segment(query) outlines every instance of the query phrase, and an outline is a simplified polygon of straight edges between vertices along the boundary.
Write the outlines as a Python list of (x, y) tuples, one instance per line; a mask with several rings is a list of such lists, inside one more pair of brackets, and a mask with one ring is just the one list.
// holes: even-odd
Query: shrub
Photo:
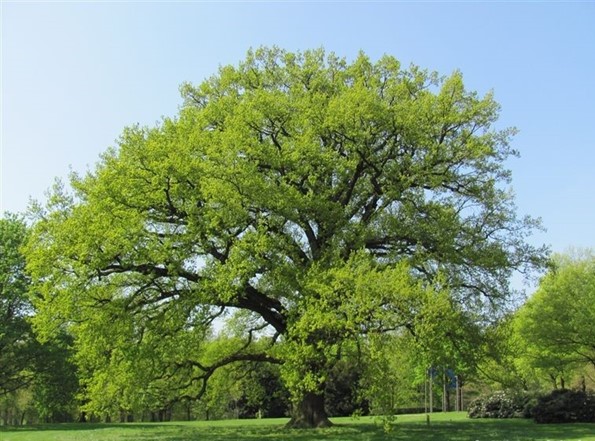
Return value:
[(591, 392), (578, 391), (561, 389), (553, 391), (547, 395), (540, 397), (536, 405), (532, 411), (532, 416), (537, 423), (556, 423), (579, 422), (595, 422), (595, 395)]
[(535, 403), (534, 397), (525, 393), (503, 391), (499, 391), (490, 395), (478, 398), (471, 402), (468, 409), (468, 414), (470, 418), (529, 418), (531, 415), (530, 411)]

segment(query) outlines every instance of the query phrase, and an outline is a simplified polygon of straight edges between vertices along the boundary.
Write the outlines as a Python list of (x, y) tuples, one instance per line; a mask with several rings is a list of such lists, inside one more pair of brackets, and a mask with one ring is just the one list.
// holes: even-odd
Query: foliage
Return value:
[(39, 365), (35, 367), (35, 377), (32, 383), (33, 402), (40, 420), (44, 422), (73, 422), (78, 415), (78, 403), (76, 399), (79, 386), (76, 368), (71, 359), (72, 353), (72, 338), (67, 335), (59, 335), (49, 344), (41, 345), (42, 351), (37, 361)]
[[(477, 365), (482, 356), (483, 332), (471, 313), (462, 309), (460, 305), (453, 301), (451, 294), (447, 291), (427, 291), (418, 294), (408, 307), (412, 314), (412, 324), (408, 329), (393, 333), (370, 336), (363, 350), (370, 352), (365, 358), (365, 372), (362, 393), (369, 399), (371, 410), (374, 414), (390, 415), (398, 412), (398, 407), (419, 407), (428, 373), (432, 371), (433, 381), (436, 386), (445, 385), (454, 388), (455, 375), (460, 385), (466, 382), (475, 375)], [(446, 375), (450, 371), (451, 379)]]
[(535, 421), (539, 423), (544, 423), (595, 422), (595, 395), (591, 392), (570, 390), (566, 389), (559, 389), (539, 398), (538, 402), (532, 410), (532, 415)]
[(282, 382), (279, 367), (273, 364), (252, 363), (250, 367), (249, 374), (243, 378), (244, 401), (247, 408), (243, 413), (244, 417), (253, 418), (251, 417), (274, 418), (283, 417), (289, 415), (290, 401), (290, 397), (289, 392)]
[(365, 371), (362, 361), (352, 354), (345, 355), (346, 350), (343, 350), (342, 356), (332, 368), (329, 373), (325, 386), (325, 408), (330, 416), (350, 416), (355, 414), (360, 415), (367, 415), (369, 411), (369, 402), (362, 392), (362, 387), (364, 379)]
[(536, 391), (582, 383), (594, 367), (595, 353), (592, 343), (595, 339), (592, 324), (595, 320), (594, 310), (591, 305), (595, 303), (595, 259), (591, 251), (585, 250), (553, 256), (548, 273), (543, 277), (536, 292), (516, 312), (505, 315), (484, 330), (483, 352), (485, 356), (481, 361), (479, 370), (483, 380), (507, 389), (518, 389)]
[(25, 273), (25, 259), (20, 249), (26, 239), (27, 229), (25, 223), (19, 218), (11, 214), (0, 220), (0, 396), (27, 386), (33, 379), (31, 367), (35, 359), (38, 346), (27, 319), (31, 312), (31, 306), (28, 300), (27, 293), (29, 281)]
[(469, 418), (527, 418), (531, 417), (531, 410), (535, 402), (535, 397), (525, 392), (498, 391), (487, 396), (478, 398), (469, 404), (468, 411)]
[(368, 400), (371, 414), (391, 416), (395, 415), (399, 407), (409, 404), (411, 396), (411, 386), (416, 383), (416, 376), (413, 353), (413, 341), (407, 334), (399, 335), (386, 334), (371, 336), (366, 349), (369, 353), (366, 358), (360, 393)]
[(278, 366), (272, 364), (258, 363), (239, 363), (219, 369), (213, 376), (208, 385), (206, 392), (195, 405), (194, 409), (199, 419), (215, 420), (225, 418), (268, 418), (283, 417), (289, 414), (290, 401), (288, 392), (282, 383)]
[(29, 297), (30, 280), (25, 272), (25, 258), (21, 250), (25, 242), (28, 232), (27, 226), (21, 218), (13, 215), (8, 215), (0, 220), (0, 397), (4, 396), (0, 405), (5, 413), (4, 420), (20, 423), (40, 419), (46, 422), (72, 420), (71, 414), (75, 405), (74, 397), (78, 384), (74, 366), (69, 360), (71, 354), (67, 335), (60, 333), (43, 344), (36, 340), (29, 320), (34, 313)]
[(483, 329), (483, 342), (480, 351), (483, 355), (480, 360), (478, 368), (478, 379), (482, 382), (491, 386), (496, 389), (530, 391), (542, 390), (546, 387), (546, 383), (540, 371), (527, 362), (527, 351), (525, 343), (519, 334), (515, 323), (516, 319), (515, 314), (507, 314)]
[[(516, 270), (526, 272), (541, 264), (545, 250), (531, 247), (524, 240), (538, 224), (533, 219), (517, 217), (511, 192), (506, 189), (510, 176), (504, 162), (516, 152), (508, 145), (514, 130), (494, 130), (499, 108), (490, 93), (483, 97), (466, 90), (459, 72), (443, 78), (414, 66), (404, 69), (396, 59), (387, 55), (375, 63), (362, 53), (352, 63), (320, 50), (293, 53), (267, 48), (251, 51), (238, 67), (226, 66), (199, 86), (182, 85), (184, 103), (178, 115), (152, 128), (126, 128), (117, 147), (106, 152), (98, 166), (85, 176), (72, 176), (72, 193), (58, 184), (45, 206), (38, 206), (36, 224), (27, 247), (28, 264), (37, 288), (35, 328), (46, 336), (65, 326), (76, 336), (90, 408), (101, 408), (158, 405), (181, 396), (200, 396), (216, 370), (236, 362), (280, 363), (282, 376), (296, 401), (309, 394), (320, 395), (338, 358), (343, 344), (374, 334), (430, 325), (415, 307), (429, 293), (443, 293), (455, 311), (471, 311), (479, 316), (509, 299), (509, 276)], [(202, 343), (216, 317), (237, 308), (246, 311), (243, 331), (213, 352)]]
[(592, 344), (595, 340), (595, 307), (595, 257), (592, 252), (587, 251), (580, 255), (559, 255), (554, 257), (552, 267), (540, 282), (538, 290), (518, 311), (515, 318), (515, 326), (522, 344), (524, 356), (518, 361), (525, 362), (528, 366), (544, 372), (553, 379), (559, 378), (564, 389), (563, 381), (587, 363), (595, 367), (595, 348)]
[(34, 423), (39, 421), (38, 415), (33, 403), (31, 388), (21, 388), (17, 390), (0, 396), (0, 426), (5, 425), (10, 425), (14, 426)]

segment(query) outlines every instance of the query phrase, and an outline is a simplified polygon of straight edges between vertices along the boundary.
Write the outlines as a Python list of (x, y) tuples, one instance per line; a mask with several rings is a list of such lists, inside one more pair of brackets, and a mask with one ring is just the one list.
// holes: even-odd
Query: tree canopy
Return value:
[(525, 352), (525, 362), (535, 368), (548, 372), (552, 379), (560, 378), (564, 388), (564, 378), (569, 376), (576, 368), (589, 364), (595, 368), (595, 307), (595, 257), (591, 251), (582, 254), (554, 255), (552, 267), (540, 282), (537, 290), (516, 314), (515, 325)]
[(11, 215), (0, 219), (0, 395), (14, 391), (27, 385), (32, 379), (32, 373), (25, 370), (33, 364), (35, 353), (35, 340), (32, 335), (31, 328), (25, 318), (31, 311), (31, 306), (28, 300), (27, 295), (29, 281), (25, 274), (25, 259), (20, 249), (25, 240), (27, 230), (23, 221), (17, 217)]
[[(80, 342), (79, 356), (91, 363), (88, 388), (101, 381), (108, 369), (149, 379), (185, 378), (180, 395), (194, 397), (205, 391), (205, 382), (217, 368), (240, 361), (281, 363), (282, 376), (297, 400), (301, 399), (294, 425), (326, 425), (321, 393), (328, 371), (340, 356), (342, 343), (404, 328), (414, 335), (428, 305), (447, 296), (456, 309), (475, 317), (510, 298), (509, 278), (513, 271), (526, 272), (541, 264), (545, 251), (528, 245), (525, 239), (538, 223), (517, 216), (505, 161), (516, 153), (509, 145), (514, 129), (495, 129), (499, 108), (491, 93), (481, 96), (465, 89), (460, 71), (445, 77), (413, 66), (404, 68), (390, 55), (374, 62), (362, 52), (351, 62), (320, 50), (291, 53), (277, 48), (252, 50), (238, 66), (223, 66), (216, 75), (198, 85), (184, 84), (181, 88), (184, 101), (177, 116), (165, 119), (154, 128), (133, 127), (125, 129), (116, 147), (107, 151), (93, 170), (71, 179), (71, 191), (58, 184), (44, 207), (38, 207), (38, 217), (28, 246), (29, 268), (36, 282), (37, 330), (48, 334), (66, 325)], [(203, 348), (214, 319), (240, 311), (235, 339), (214, 354)]]
[[(25, 271), (26, 261), (21, 249), (25, 242), (28, 234), (28, 228), (23, 219), (14, 215), (8, 214), (0, 220), (0, 405), (7, 401), (15, 401), (19, 393), (26, 391), (32, 395), (32, 402), (40, 418), (46, 421), (66, 421), (69, 417), (69, 411), (73, 406), (77, 385), (74, 365), (69, 362), (69, 337), (63, 333), (56, 334), (52, 340), (43, 345), (38, 342), (31, 326), (30, 319), (35, 312), (29, 298), (30, 280)], [(3, 415), (4, 425), (9, 422), (7, 412)]]

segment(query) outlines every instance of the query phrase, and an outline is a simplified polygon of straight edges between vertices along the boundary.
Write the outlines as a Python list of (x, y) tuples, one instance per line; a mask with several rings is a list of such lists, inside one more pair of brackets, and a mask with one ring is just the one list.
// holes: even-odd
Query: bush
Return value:
[(595, 395), (591, 392), (568, 390), (563, 389), (553, 391), (547, 395), (540, 397), (532, 412), (534, 420), (538, 423), (558, 423), (581, 422), (595, 422)]
[(534, 397), (528, 394), (524, 393), (502, 391), (498, 391), (488, 396), (478, 398), (471, 402), (468, 409), (468, 414), (470, 418), (529, 418), (531, 415), (531, 409), (535, 403)]

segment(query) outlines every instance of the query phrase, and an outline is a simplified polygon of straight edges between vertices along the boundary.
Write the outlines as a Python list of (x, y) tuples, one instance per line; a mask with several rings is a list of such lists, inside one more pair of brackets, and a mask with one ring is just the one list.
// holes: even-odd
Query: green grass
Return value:
[(68, 424), (10, 428), (0, 428), (0, 441), (7, 441), (203, 441), (246, 441), (269, 440), (304, 441), (331, 440), (352, 441), (378, 441), (382, 440), (413, 441), (494, 441), (498, 440), (515, 441), (557, 441), (566, 440), (595, 441), (595, 424), (538, 425), (529, 420), (469, 420), (464, 413), (432, 414), (430, 426), (426, 424), (425, 415), (409, 415), (399, 416), (391, 432), (385, 433), (380, 421), (367, 417), (357, 419), (347, 418), (333, 418), (335, 426), (327, 429), (309, 430), (287, 430), (282, 427), (288, 419), (235, 420), (203, 422), (141, 423), (117, 424)]

